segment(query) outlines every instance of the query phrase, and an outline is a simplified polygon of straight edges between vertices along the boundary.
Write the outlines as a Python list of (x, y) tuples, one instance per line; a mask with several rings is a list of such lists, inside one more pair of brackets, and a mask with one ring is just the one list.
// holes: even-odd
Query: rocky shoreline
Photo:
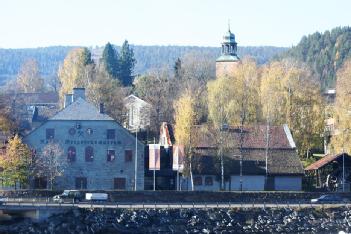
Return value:
[(337, 233), (340, 231), (351, 232), (351, 210), (344, 208), (338, 208), (316, 209), (311, 208), (301, 209), (282, 208), (250, 209), (140, 209), (133, 210), (129, 209), (79, 209), (77, 208), (64, 214), (60, 214), (49, 217), (47, 220), (37, 223), (27, 219), (14, 222), (5, 222), (0, 225), (0, 233), (77, 233), (81, 234), (86, 233)]

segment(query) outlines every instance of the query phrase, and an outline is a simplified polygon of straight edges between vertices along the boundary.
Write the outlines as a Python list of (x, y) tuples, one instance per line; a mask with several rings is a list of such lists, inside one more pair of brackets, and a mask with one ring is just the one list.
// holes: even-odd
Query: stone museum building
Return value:
[[(137, 181), (136, 186), (138, 190), (144, 190), (144, 145), (135, 139), (133, 135), (105, 113), (103, 104), (98, 108), (85, 100), (85, 88), (74, 88), (73, 93), (65, 96), (64, 108), (37, 128), (24, 137), (24, 142), (28, 144), (36, 154), (40, 154), (42, 150), (50, 141), (59, 144), (64, 152), (62, 156), (61, 160), (65, 160), (66, 166), (63, 175), (55, 178), (54, 188), (59, 189), (84, 189), (95, 190), (99, 189), (110, 190), (134, 190), (135, 169), (137, 169)], [(47, 188), (48, 184), (46, 178), (35, 178), (33, 181), (33, 188)], [(135, 168), (135, 160), (137, 160), (137, 168)]]

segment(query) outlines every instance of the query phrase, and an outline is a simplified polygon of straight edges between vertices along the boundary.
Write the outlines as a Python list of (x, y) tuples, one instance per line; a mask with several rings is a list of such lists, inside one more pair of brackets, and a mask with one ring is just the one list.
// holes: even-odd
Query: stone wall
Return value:
[[(311, 192), (220, 192), (198, 191), (136, 191), (138, 192), (130, 191), (116, 191), (106, 190), (112, 202), (116, 202), (129, 203), (127, 202), (152, 203), (156, 202), (171, 203), (182, 202), (186, 203), (199, 202), (225, 203), (229, 202), (238, 203), (278, 203), (295, 202), (299, 203), (308, 202), (313, 198), (315, 198), (327, 193)], [(62, 190), (50, 191), (52, 190), (20, 190), (16, 191), (0, 191), (0, 195), (8, 197), (26, 197), (30, 198), (37, 197), (51, 197), (62, 192)], [(349, 198), (351, 200), (351, 193), (338, 193), (343, 197)], [(94, 192), (94, 190), (81, 190), (85, 192)]]
[(45, 221), (35, 224), (29, 220), (22, 220), (18, 222), (3, 222), (0, 226), (0, 233), (115, 233), (337, 233), (341, 231), (348, 233), (351, 231), (351, 211), (347, 208), (314, 209), (310, 208), (304, 209), (298, 209), (283, 208), (279, 209), (157, 209), (159, 210), (151, 209), (78, 209), (72, 210), (64, 214), (60, 214), (52, 216)]

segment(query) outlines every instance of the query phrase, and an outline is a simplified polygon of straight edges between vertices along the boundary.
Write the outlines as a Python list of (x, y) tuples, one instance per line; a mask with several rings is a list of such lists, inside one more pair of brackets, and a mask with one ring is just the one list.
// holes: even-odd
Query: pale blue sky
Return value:
[(0, 0), (0, 48), (36, 47), (54, 45), (79, 45), (88, 46), (103, 45), (108, 41), (119, 45), (127, 38), (131, 44), (146, 45), (178, 45), (219, 46), (223, 34), (227, 29), (227, 23), (230, 18), (232, 32), (235, 33), (238, 44), (255, 46), (262, 45), (285, 46), (296, 45), (303, 35), (318, 31), (322, 32), (337, 26), (348, 26), (351, 22), (351, 0), (240, 0), (119, 0)]

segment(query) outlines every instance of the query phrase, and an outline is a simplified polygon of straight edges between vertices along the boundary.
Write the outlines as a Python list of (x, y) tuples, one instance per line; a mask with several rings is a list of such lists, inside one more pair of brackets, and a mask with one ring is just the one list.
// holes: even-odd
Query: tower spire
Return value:
[(230, 19), (228, 19), (228, 30), (230, 33)]

